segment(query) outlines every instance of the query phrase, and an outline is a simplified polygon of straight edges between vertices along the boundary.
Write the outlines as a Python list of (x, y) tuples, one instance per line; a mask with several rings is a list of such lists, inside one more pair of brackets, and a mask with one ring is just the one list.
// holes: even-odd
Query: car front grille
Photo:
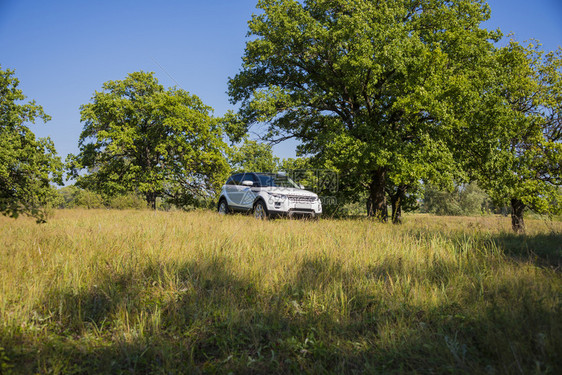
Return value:
[(288, 198), (290, 202), (297, 203), (312, 203), (316, 201), (316, 197), (312, 196), (289, 195), (288, 195)]

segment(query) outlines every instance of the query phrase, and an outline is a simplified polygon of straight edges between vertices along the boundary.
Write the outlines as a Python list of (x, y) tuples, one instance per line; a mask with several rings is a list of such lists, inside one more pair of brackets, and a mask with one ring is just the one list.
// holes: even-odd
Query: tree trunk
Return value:
[(147, 205), (147, 207), (151, 209), (156, 210), (156, 196), (157, 196), (155, 192), (150, 192), (145, 194)]
[(402, 219), (401, 215), (402, 213), (402, 204), (405, 197), (406, 187), (405, 185), (401, 185), (397, 187), (395, 192), (391, 195), (392, 217), (392, 224), (402, 224)]
[(388, 216), (385, 187), (386, 181), (386, 171), (384, 168), (380, 168), (372, 172), (372, 178), (369, 187), (369, 197), (367, 203), (367, 212), (369, 217), (375, 218), (382, 222), (387, 222)]
[(515, 233), (519, 233), (521, 234), (525, 233), (525, 225), (523, 215), (524, 210), (526, 206), (523, 202), (518, 199), (514, 198), (511, 201), (512, 213), (511, 211), (512, 228)]

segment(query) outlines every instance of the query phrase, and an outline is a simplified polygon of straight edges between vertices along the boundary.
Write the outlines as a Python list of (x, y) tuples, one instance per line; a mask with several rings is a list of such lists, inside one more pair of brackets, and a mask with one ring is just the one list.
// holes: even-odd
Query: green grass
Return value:
[(528, 219), (528, 233), (524, 236), (511, 234), (509, 217), (466, 218), (407, 215), (403, 226), (384, 225), (367, 220), (272, 221), (260, 222), (245, 216), (222, 216), (209, 212), (169, 212), (86, 210), (58, 211), (46, 225), (36, 225), (32, 219), (0, 219), (0, 373), (327, 373), (553, 373), (562, 373), (562, 223)]

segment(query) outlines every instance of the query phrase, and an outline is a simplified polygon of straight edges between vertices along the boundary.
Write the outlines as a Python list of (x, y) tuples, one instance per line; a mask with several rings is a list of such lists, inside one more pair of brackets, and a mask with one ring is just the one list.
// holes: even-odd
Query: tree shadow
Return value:
[(509, 233), (503, 233), (492, 236), (492, 239), (498, 248), (502, 249), (504, 254), (519, 260), (528, 260), (541, 267), (551, 267), (559, 271), (562, 270), (562, 233), (551, 232), (546, 234), (520, 235)]
[[(76, 291), (51, 289), (41, 303), (35, 306), (37, 333), (22, 329), (18, 335), (2, 338), (1, 342), (14, 372), (109, 373), (374, 373), (475, 373), (490, 372), (503, 373), (562, 370), (561, 359), (552, 355), (562, 336), (559, 306), (555, 311), (549, 309), (528, 289), (505, 293), (511, 286), (498, 284), (487, 298), (463, 284), (465, 300), (454, 300), (438, 306), (416, 305), (404, 290), (392, 289), (390, 275), (408, 276), (398, 260), (360, 268), (353, 268), (325, 257), (307, 257), (298, 264), (294, 278), (281, 287), (270, 290), (262, 288), (249, 278), (241, 277), (235, 272), (237, 264), (225, 255), (194, 262), (178, 263), (153, 263), (144, 267), (118, 271), (111, 269), (101, 274), (95, 285)], [(372, 281), (372, 288), (357, 284), (357, 280)], [(425, 274), (418, 274), (417, 280), (422, 281)], [(520, 340), (529, 340), (533, 345), (526, 345)], [(444, 283), (438, 278), (429, 282)]]
[(529, 262), (540, 267), (551, 268), (559, 272), (562, 270), (562, 232), (551, 231), (547, 233), (529, 234), (517, 234), (510, 232), (488, 233), (484, 230), (479, 230), (476, 232), (466, 232), (461, 230), (455, 231), (420, 228), (413, 228), (407, 231), (407, 235), (418, 241), (429, 242), (436, 237), (453, 243), (455, 251), (471, 251), (493, 253), (500, 254), (519, 262)]

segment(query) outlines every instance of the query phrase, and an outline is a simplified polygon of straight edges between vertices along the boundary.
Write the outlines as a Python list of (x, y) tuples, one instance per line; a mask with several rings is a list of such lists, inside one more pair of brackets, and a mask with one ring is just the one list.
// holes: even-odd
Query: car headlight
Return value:
[(268, 192), (268, 193), (270, 196), (271, 197), (279, 199), (284, 200), (288, 197), (287, 196), (283, 194), (275, 193)]

